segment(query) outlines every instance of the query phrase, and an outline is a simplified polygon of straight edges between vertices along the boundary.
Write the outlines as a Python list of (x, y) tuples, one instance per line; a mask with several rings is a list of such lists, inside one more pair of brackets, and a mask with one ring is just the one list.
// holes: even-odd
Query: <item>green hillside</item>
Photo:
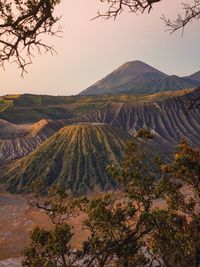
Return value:
[(4, 96), (0, 97), (0, 112), (2, 112), (7, 109), (13, 106), (13, 102), (17, 97), (18, 99), (19, 95), (10, 95), (8, 96)]
[(11, 163), (0, 170), (0, 175), (4, 181), (6, 181), (10, 190), (20, 192), (29, 192), (29, 186), (35, 181), (43, 181), (47, 189), (48, 188), (55, 184), (74, 192), (81, 194), (109, 189), (113, 187), (115, 183), (108, 175), (106, 169), (109, 164), (118, 162), (122, 156), (124, 146), (127, 141), (132, 140), (131, 136), (117, 129), (105, 124), (81, 124), (64, 127), (37, 149), (26, 157)]
[(42, 119), (67, 119), (76, 117), (98, 109), (107, 104), (107, 103), (124, 102), (132, 103), (140, 101), (141, 102), (149, 102), (162, 100), (179, 95), (185, 94), (189, 90), (182, 90), (174, 92), (167, 92), (145, 95), (126, 94), (118, 95), (110, 95), (88, 96), (59, 96), (37, 95), (32, 95), (28, 94), (22, 95), (6, 96), (0, 97), (0, 118), (17, 124), (22, 123), (30, 123), (38, 121)]

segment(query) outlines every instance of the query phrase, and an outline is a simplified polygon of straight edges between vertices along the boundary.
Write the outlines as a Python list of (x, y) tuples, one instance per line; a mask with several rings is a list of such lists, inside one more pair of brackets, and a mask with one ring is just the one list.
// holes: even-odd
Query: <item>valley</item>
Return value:
[[(194, 148), (200, 146), (200, 86), (199, 71), (191, 76), (181, 77), (166, 74), (140, 61), (135, 61), (126, 63), (100, 81), (75, 96), (59, 96), (24, 94), (20, 95), (8, 95), (0, 97), (0, 230), (0, 266), (20, 266), (18, 263), (21, 252), (30, 241), (29, 232), (37, 225), (46, 229), (51, 229), (51, 223), (49, 217), (42, 211), (29, 205), (28, 199), (35, 184), (45, 194), (56, 185), (70, 195), (83, 196), (99, 196), (103, 192), (116, 192), (119, 186), (108, 170), (108, 166), (120, 166), (121, 161), (124, 157), (124, 151), (128, 143), (140, 145), (152, 166), (152, 159), (159, 157), (166, 162), (170, 161), (177, 145), (184, 139)], [(75, 234), (71, 243), (73, 248), (80, 248), (83, 240), (88, 236), (88, 232), (82, 230), (82, 222), (85, 217), (81, 213), (70, 222), (74, 228)], [(144, 140), (136, 134), (142, 129), (147, 132), (153, 137)], [(164, 206), (162, 201), (158, 200), (158, 205)], [(1, 264), (1, 260), (9, 260), (5, 262)]]

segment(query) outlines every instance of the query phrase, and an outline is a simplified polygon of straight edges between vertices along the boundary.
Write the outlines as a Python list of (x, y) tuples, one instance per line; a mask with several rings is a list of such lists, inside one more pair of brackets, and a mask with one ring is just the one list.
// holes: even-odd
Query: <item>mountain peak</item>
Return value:
[[(156, 75), (157, 79), (159, 79), (167, 77), (168, 76), (164, 73), (143, 62), (139, 60), (134, 60), (136, 61), (130, 61), (125, 63), (119, 67), (111, 73), (104, 78), (80, 93), (80, 95), (93, 95), (98, 94), (109, 93), (111, 94), (120, 92), (124, 90), (124, 91), (128, 91), (127, 88), (127, 83), (129, 87), (131, 81), (139, 76), (144, 75), (146, 76), (147, 73)], [(146, 77), (144, 81), (149, 81)]]
[[(132, 75), (132, 78), (145, 73), (149, 72), (153, 73), (152, 72), (162, 73), (160, 71), (145, 63), (139, 60), (134, 60), (136, 61), (129, 61), (123, 64), (113, 72), (123, 72), (123, 75)], [(165, 75), (164, 72), (163, 74)]]
[(136, 65), (149, 65), (147, 64), (146, 63), (139, 60), (134, 60), (132, 61), (128, 61), (121, 65), (122, 68), (123, 66), (126, 67)]

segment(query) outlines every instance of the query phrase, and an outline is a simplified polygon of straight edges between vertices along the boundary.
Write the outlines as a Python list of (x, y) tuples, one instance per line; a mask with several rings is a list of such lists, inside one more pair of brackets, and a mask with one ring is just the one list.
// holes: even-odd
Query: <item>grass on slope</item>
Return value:
[(9, 96), (4, 96), (0, 97), (0, 112), (1, 112), (7, 109), (8, 108), (13, 106), (13, 101), (19, 97), (19, 95), (7, 95)]
[(24, 123), (35, 122), (42, 119), (66, 119), (76, 117), (87, 113), (95, 110), (105, 105), (110, 102), (128, 102), (132, 103), (137, 102), (148, 102), (164, 100), (164, 99), (176, 96), (180, 96), (186, 94), (192, 90), (180, 90), (173, 92), (166, 92), (147, 95), (135, 95), (131, 94), (115, 95), (108, 95), (86, 96), (59, 96), (37, 95), (26, 94), (24, 95), (11, 95), (0, 97), (0, 119), (8, 120), (8, 121), (16, 123)]
[(66, 126), (55, 134), (36, 150), (26, 157), (9, 164), (0, 170), (2, 176), (8, 183), (11, 190), (18, 191), (27, 191), (30, 185), (35, 181), (43, 181), (46, 187), (47, 188), (54, 184), (58, 184), (63, 188), (72, 190), (74, 192), (81, 194), (97, 190), (108, 189), (112, 187), (114, 183), (107, 173), (106, 167), (112, 163), (116, 163), (121, 159), (126, 142), (132, 140), (132, 137), (126, 133), (118, 129), (116, 129), (108, 125), (96, 124), (82, 124)]

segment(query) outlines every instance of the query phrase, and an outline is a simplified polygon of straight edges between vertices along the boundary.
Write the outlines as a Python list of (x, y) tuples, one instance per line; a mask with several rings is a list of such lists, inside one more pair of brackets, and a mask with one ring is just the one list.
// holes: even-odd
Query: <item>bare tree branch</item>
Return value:
[(98, 15), (93, 19), (100, 17), (104, 17), (102, 18), (108, 19), (112, 18), (116, 19), (118, 15), (120, 15), (126, 8), (129, 12), (137, 14), (139, 11), (139, 13), (143, 13), (147, 10), (148, 10), (148, 14), (151, 10), (154, 3), (162, 1), (160, 0), (100, 0), (101, 2), (106, 3), (108, 4), (108, 8), (106, 12), (104, 13), (102, 13), (98, 12)]
[(5, 1), (1, 0), (0, 3), (0, 65), (4, 67), (4, 63), (11, 60), (17, 63), (18, 67), (22, 70), (22, 75), (26, 70), (26, 66), (32, 63), (32, 59), (34, 55), (35, 49), (38, 53), (45, 52), (49, 52), (54, 53), (55, 51), (53, 47), (44, 43), (41, 38), (44, 34), (53, 36), (58, 34), (60, 31), (59, 27), (56, 31), (52, 27), (58, 22), (59, 18), (54, 16), (54, 10), (56, 6), (60, 3), (60, 0), (23, 0)]
[[(55, 16), (55, 9), (61, 2), (61, 0), (0, 0), (0, 66), (4, 67), (5, 62), (14, 61), (22, 71), (22, 75), (26, 70), (26, 65), (31, 64), (35, 53), (44, 53), (48, 52), (55, 53), (55, 49), (50, 45), (45, 43), (43, 40), (44, 35), (56, 36), (61, 32), (61, 28), (59, 28), (57, 23), (60, 18)], [(103, 13), (99, 12), (95, 18), (102, 17), (105, 19), (116, 18), (124, 11), (128, 11), (133, 14), (144, 13), (145, 11), (150, 12), (155, 4), (163, 0), (98, 0), (106, 5), (106, 11)], [(193, 4), (183, 3), (183, 14), (178, 14), (176, 20), (171, 20), (163, 16), (162, 19), (165, 23), (168, 30), (172, 33), (180, 29), (184, 30), (186, 25), (196, 19), (200, 19), (200, 0), (194, 0)], [(58, 28), (55, 31), (54, 27), (56, 24)]]
[(194, 20), (196, 20), (200, 19), (200, 0), (194, 0), (194, 3), (192, 4), (186, 3), (182, 3), (183, 9), (183, 14), (178, 14), (176, 19), (175, 20), (171, 20), (167, 18), (163, 15), (162, 19), (164, 22), (167, 28), (167, 30), (171, 32), (172, 33), (176, 32), (176, 31), (181, 29), (182, 31), (183, 32), (186, 25), (187, 25)]

